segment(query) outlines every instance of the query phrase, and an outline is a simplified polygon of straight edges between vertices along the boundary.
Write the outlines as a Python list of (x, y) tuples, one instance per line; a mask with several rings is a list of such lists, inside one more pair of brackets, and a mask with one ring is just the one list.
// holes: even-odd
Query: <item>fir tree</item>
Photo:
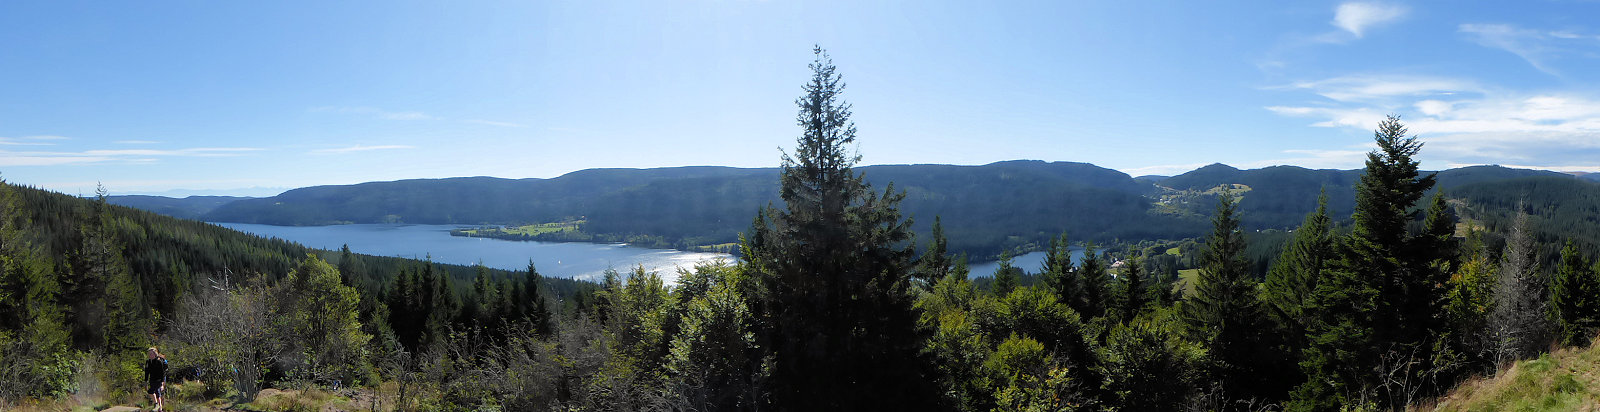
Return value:
[[(1387, 357), (1411, 356), (1417, 359), (1433, 359), (1437, 336), (1443, 332), (1443, 286), (1455, 257), (1449, 236), (1454, 230), (1441, 197), (1435, 199), (1422, 231), (1413, 235), (1409, 227), (1418, 215), (1412, 208), (1435, 183), (1435, 175), (1421, 176), (1415, 158), (1423, 144), (1410, 135), (1397, 116), (1388, 116), (1373, 133), (1378, 149), (1368, 153), (1365, 170), (1357, 185), (1356, 202), (1351, 233), (1336, 243), (1337, 258), (1330, 261), (1309, 302), (1308, 341), (1301, 364), (1308, 381), (1295, 391), (1290, 410), (1332, 410), (1361, 398), (1404, 402), (1404, 393), (1379, 392), (1384, 388), (1379, 364)], [(1419, 364), (1413, 371), (1420, 373), (1432, 366)]]
[(779, 186), (784, 209), (768, 209), (756, 222), (769, 226), (746, 238), (746, 270), (764, 282), (772, 322), (762, 331), (775, 359), (771, 380), (773, 408), (792, 410), (935, 409), (940, 399), (932, 362), (921, 353), (927, 333), (918, 329), (908, 288), (915, 250), (907, 248), (912, 238), (906, 220), (902, 219), (897, 207), (904, 195), (889, 187), (880, 195), (873, 193), (862, 177), (851, 169), (860, 159), (846, 151), (856, 140), (856, 128), (850, 120), (851, 106), (839, 99), (844, 85), (827, 55), (818, 47), (811, 67), (813, 75), (796, 104), (800, 107), (797, 123), (804, 130), (792, 155), (784, 154)]
[(1072, 259), (1066, 234), (1062, 233), (1059, 237), (1051, 239), (1043, 264), (1040, 270), (1041, 279), (1047, 289), (1056, 295), (1059, 300), (1081, 314), (1085, 311), (1082, 286), (1072, 266)]
[(1122, 278), (1123, 290), (1122, 305), (1120, 313), (1122, 322), (1130, 322), (1138, 316), (1144, 309), (1149, 300), (1146, 294), (1147, 285), (1142, 266), (1143, 262), (1136, 256), (1131, 256), (1127, 261)]
[(1012, 265), (1013, 259), (1009, 252), (1003, 252), (1000, 257), (999, 262), (999, 266), (993, 275), (994, 280), (992, 290), (995, 296), (1003, 298), (1008, 295), (1019, 286), (1019, 270)]
[(1109, 284), (1106, 262), (1092, 242), (1085, 245), (1084, 259), (1077, 271), (1082, 285), (1083, 296), (1080, 313), (1084, 318), (1092, 318), (1104, 316), (1108, 306), (1108, 294), (1106, 290)]
[(1310, 321), (1306, 305), (1312, 297), (1328, 261), (1333, 257), (1333, 237), (1330, 230), (1331, 219), (1327, 215), (1327, 195), (1325, 190), (1319, 197), (1317, 209), (1307, 216), (1268, 273), (1265, 284), (1264, 299), (1267, 309), (1280, 328), (1291, 349), (1297, 352), (1304, 347), (1304, 338)]
[(525, 291), (526, 295), (518, 301), (527, 306), (523, 310), (532, 326), (535, 333), (541, 336), (547, 335), (551, 332), (552, 324), (552, 317), (543, 288), (544, 281), (531, 259), (525, 274), (523, 286), (518, 289)]
[(937, 215), (931, 229), (931, 243), (920, 259), (914, 276), (924, 288), (931, 288), (933, 284), (944, 278), (950, 271), (953, 263), (948, 251), (948, 240), (944, 234), (941, 219)]
[(1236, 211), (1237, 203), (1232, 193), (1225, 193), (1220, 197), (1213, 223), (1213, 231), (1207, 238), (1200, 259), (1199, 274), (1195, 288), (1195, 295), (1184, 300), (1181, 315), (1193, 340), (1200, 342), (1208, 351), (1216, 380), (1229, 398), (1247, 398), (1258, 395), (1268, 388), (1260, 380), (1262, 376), (1260, 366), (1266, 350), (1261, 343), (1263, 328), (1263, 310), (1256, 296), (1256, 285), (1244, 254), (1245, 240)]
[(1600, 277), (1586, 259), (1569, 239), (1562, 250), (1560, 264), (1550, 284), (1550, 304), (1562, 342), (1567, 345), (1587, 345), (1600, 327)]

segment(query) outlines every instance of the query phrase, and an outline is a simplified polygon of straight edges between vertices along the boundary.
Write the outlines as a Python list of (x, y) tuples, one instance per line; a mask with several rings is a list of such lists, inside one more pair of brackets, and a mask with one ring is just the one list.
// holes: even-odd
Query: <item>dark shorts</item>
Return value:
[(160, 382), (155, 382), (157, 383), (152, 383), (147, 386), (147, 394), (155, 395), (160, 391), (162, 386)]

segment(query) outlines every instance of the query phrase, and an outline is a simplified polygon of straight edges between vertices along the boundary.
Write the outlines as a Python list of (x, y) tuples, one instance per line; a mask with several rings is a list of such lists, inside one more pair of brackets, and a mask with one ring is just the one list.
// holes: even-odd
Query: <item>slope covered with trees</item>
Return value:
[[(1004, 252), (1042, 251), (1054, 234), (1064, 231), (1098, 242), (1193, 238), (1202, 236), (1220, 187), (1229, 187), (1238, 198), (1243, 227), (1253, 230), (1290, 229), (1316, 206), (1319, 194), (1327, 192), (1329, 213), (1342, 223), (1354, 208), (1354, 188), (1362, 170), (1314, 170), (1293, 166), (1276, 166), (1245, 171), (1218, 163), (1170, 178), (1134, 179), (1120, 172), (1079, 162), (1006, 161), (979, 166), (923, 165), (886, 165), (858, 167), (868, 182), (881, 186), (891, 181), (908, 193), (902, 207), (918, 232), (928, 233), (933, 215), (943, 217), (953, 249), (990, 259)], [(222, 204), (197, 218), (209, 221), (287, 225), (313, 225), (347, 223), (500, 224), (514, 225), (581, 221), (580, 233), (552, 233), (539, 240), (627, 241), (682, 249), (735, 242), (756, 209), (778, 200), (777, 169), (745, 169), (718, 167), (685, 167), (654, 169), (600, 169), (580, 171), (552, 179), (504, 179), (484, 177), (398, 181), (295, 189), (273, 198), (247, 199)], [(1518, 193), (1540, 188), (1525, 187), (1531, 180), (1564, 181), (1581, 191), (1598, 185), (1565, 174), (1490, 166), (1476, 166), (1439, 171), (1437, 188), (1451, 199), (1461, 199), (1455, 188), (1475, 187), (1472, 192)], [(189, 211), (147, 199), (128, 197), (113, 200), (163, 213), (194, 217)], [(1505, 201), (1473, 202), (1487, 218), (1515, 213)], [(1588, 198), (1565, 199), (1569, 205), (1600, 205)]]

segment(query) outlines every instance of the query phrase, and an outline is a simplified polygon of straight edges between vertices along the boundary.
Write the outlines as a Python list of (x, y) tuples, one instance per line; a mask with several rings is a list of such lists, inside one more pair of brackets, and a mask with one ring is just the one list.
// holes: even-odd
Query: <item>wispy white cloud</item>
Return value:
[(66, 137), (50, 135), (37, 135), (35, 136), (11, 137), (0, 137), (0, 145), (27, 146), (41, 146), (56, 145), (55, 141), (70, 140)]
[(1301, 88), (1323, 96), (1360, 96), (1356, 98), (1333, 98), (1334, 102), (1314, 101), (1301, 105), (1270, 106), (1265, 109), (1283, 116), (1313, 119), (1310, 126), (1370, 130), (1387, 114), (1400, 113), (1412, 133), (1423, 137), (1426, 144), (1425, 156), (1458, 163), (1536, 162), (1540, 164), (1587, 164), (1600, 157), (1600, 96), (1571, 93), (1530, 93), (1480, 87), (1439, 87), (1453, 83), (1448, 79), (1418, 78), (1416, 84), (1436, 86), (1380, 87), (1386, 92), (1372, 92), (1366, 83), (1329, 81), (1305, 82), (1319, 86)]
[(379, 119), (390, 120), (435, 120), (440, 118), (425, 113), (414, 111), (388, 111), (372, 107), (360, 106), (325, 106), (309, 109), (314, 112), (356, 114), (369, 115)]
[(1369, 2), (1345, 2), (1336, 7), (1333, 25), (1359, 38), (1364, 37), (1366, 31), (1374, 27), (1399, 20), (1407, 14), (1408, 9), (1403, 6)]
[(468, 123), (485, 125), (516, 128), (524, 128), (528, 126), (522, 124), (507, 122), (483, 120), (479, 119), (472, 119), (468, 120), (464, 120), (464, 122)]
[(161, 156), (166, 157), (170, 156), (191, 157), (225, 157), (238, 156), (242, 153), (260, 151), (265, 149), (255, 148), (239, 147), (241, 148), (195, 148), (171, 150), (127, 149), (95, 150), (89, 150), (81, 153), (91, 156)]
[(98, 149), (73, 152), (65, 151), (18, 151), (0, 150), (0, 166), (51, 166), (118, 162), (135, 164), (160, 162), (161, 158), (174, 157), (223, 157), (242, 156), (249, 152), (261, 151), (265, 149), (240, 147), (238, 148), (196, 148), (169, 150), (142, 150)]
[(143, 140), (120, 140), (112, 142), (116, 144), (136, 145), (140, 145), (157, 144), (162, 143), (157, 141)]
[(1468, 35), (1473, 41), (1482, 46), (1506, 51), (1517, 56), (1539, 71), (1552, 75), (1561, 76), (1561, 71), (1556, 68), (1557, 62), (1566, 57), (1581, 57), (1594, 60), (1596, 49), (1600, 47), (1600, 35), (1587, 34), (1574, 30), (1548, 30), (1525, 28), (1507, 24), (1462, 24), (1457, 27), (1459, 32)]
[(1358, 74), (1313, 81), (1294, 82), (1289, 85), (1274, 87), (1281, 90), (1306, 90), (1339, 102), (1370, 102), (1409, 97), (1450, 96), (1466, 93), (1482, 93), (1484, 89), (1472, 81), (1442, 77), (1396, 74)]
[(413, 149), (415, 146), (403, 145), (377, 145), (373, 146), (355, 145), (350, 147), (319, 149), (310, 151), (310, 153), (317, 154), (338, 154), (367, 151), (382, 150)]

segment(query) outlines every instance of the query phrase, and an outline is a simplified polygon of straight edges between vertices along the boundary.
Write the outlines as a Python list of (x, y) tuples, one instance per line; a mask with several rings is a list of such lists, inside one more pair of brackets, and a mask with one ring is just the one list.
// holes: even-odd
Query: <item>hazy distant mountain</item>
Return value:
[(108, 203), (136, 208), (174, 217), (188, 219), (198, 219), (203, 215), (223, 205), (240, 200), (253, 199), (249, 197), (225, 196), (192, 196), (180, 198), (140, 195), (107, 196)]
[[(1107, 241), (1203, 236), (1220, 190), (1227, 187), (1241, 196), (1240, 208), (1246, 229), (1293, 229), (1316, 204), (1317, 194), (1327, 190), (1331, 215), (1338, 220), (1349, 219), (1360, 170), (1316, 170), (1286, 165), (1244, 170), (1217, 163), (1175, 176), (1133, 178), (1124, 173), (1080, 162), (1007, 161), (978, 166), (928, 165), (882, 165), (856, 168), (880, 191), (890, 182), (906, 195), (901, 212), (915, 219), (914, 229), (925, 235), (935, 216), (941, 217), (953, 247), (981, 254), (1037, 244), (1065, 230), (1073, 240)], [(583, 232), (613, 236), (646, 235), (677, 245), (735, 242), (738, 233), (748, 228), (759, 207), (779, 204), (776, 168), (678, 167), (651, 169), (588, 169), (549, 179), (508, 179), (485, 177), (410, 180), (301, 188), (268, 198), (242, 199), (193, 197), (185, 199), (131, 196), (115, 197), (113, 202), (179, 216), (194, 216), (211, 221), (289, 225), (398, 222), (428, 224), (512, 224), (584, 219)], [(1529, 180), (1577, 183), (1579, 189), (1599, 185), (1561, 173), (1477, 165), (1438, 172), (1439, 186), (1450, 197), (1491, 205), (1498, 209), (1473, 211), (1486, 216), (1506, 216), (1501, 197), (1524, 192)], [(1569, 194), (1586, 192), (1568, 187)]]

